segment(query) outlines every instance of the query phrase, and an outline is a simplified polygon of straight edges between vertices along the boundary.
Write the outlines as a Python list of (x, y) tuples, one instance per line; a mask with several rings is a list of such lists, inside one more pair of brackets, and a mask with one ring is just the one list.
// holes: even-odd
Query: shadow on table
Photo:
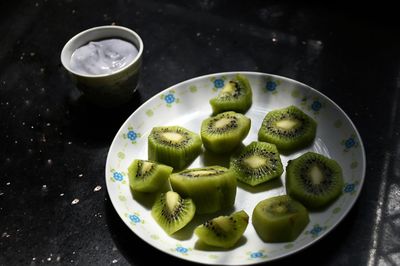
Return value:
[(98, 144), (110, 143), (119, 129), (128, 117), (143, 103), (139, 91), (136, 91), (132, 99), (124, 105), (112, 108), (103, 108), (95, 105), (89, 102), (82, 96), (70, 99), (69, 105), (70, 109), (71, 123), (69, 129), (75, 141), (80, 142), (84, 142), (95, 145)]
[[(151, 246), (134, 234), (124, 223), (120, 218), (114, 209), (109, 198), (105, 201), (106, 219), (111, 236), (117, 248), (128, 262), (133, 265), (157, 265), (161, 260), (164, 265), (200, 265), (200, 264), (188, 262), (166, 254)], [(266, 263), (260, 265), (302, 265), (302, 263), (309, 265), (328, 265), (333, 261), (332, 257), (341, 252), (334, 252), (338, 248), (352, 248), (352, 239), (350, 239), (352, 228), (358, 225), (353, 222), (356, 213), (361, 211), (357, 202), (352, 210), (342, 222), (333, 230), (314, 245), (300, 252), (286, 258)], [(347, 259), (351, 258), (351, 253), (349, 256), (343, 257), (341, 265), (347, 265), (352, 263)]]
[(109, 197), (105, 204), (106, 221), (112, 238), (118, 250), (131, 265), (159, 265), (161, 260), (162, 265), (193, 265), (188, 262), (166, 254), (149, 245), (129, 229), (120, 218), (113, 207)]

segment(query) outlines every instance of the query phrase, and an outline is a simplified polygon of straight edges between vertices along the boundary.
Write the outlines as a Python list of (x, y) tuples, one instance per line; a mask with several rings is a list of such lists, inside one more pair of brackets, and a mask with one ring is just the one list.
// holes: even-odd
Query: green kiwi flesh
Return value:
[(344, 183), (342, 174), (342, 170), (339, 164), (334, 160), (313, 152), (307, 152), (296, 159), (289, 161), (286, 170), (286, 191), (291, 197), (299, 201), (309, 209), (320, 209), (328, 206), (337, 198), (341, 195)]
[(129, 183), (132, 190), (142, 192), (153, 192), (161, 188), (165, 183), (169, 176), (172, 172), (173, 168), (168, 166), (156, 163), (157, 162), (135, 159), (128, 168)]
[(177, 192), (169, 191), (165, 193), (161, 193), (152, 208), (151, 213), (155, 220), (166, 233), (170, 235), (181, 229), (185, 226), (191, 221), (194, 216), (196, 209), (195, 205), (191, 199), (185, 199), (181, 197)]
[(202, 122), (201, 129), (201, 135), (202, 141), (206, 149), (212, 152), (217, 153), (226, 153), (230, 152), (236, 148), (242, 141), (247, 135), (250, 129), (251, 124), (251, 120), (242, 114), (230, 111), (228, 111), (206, 119)]
[(252, 90), (249, 82), (247, 78), (243, 75), (239, 74), (233, 79), (226, 83), (225, 85), (219, 93), (217, 97), (211, 99), (210, 102), (214, 115), (222, 112), (229, 111), (233, 111), (241, 113), (245, 113), (250, 107), (252, 103)]
[(286, 195), (282, 195), (266, 199), (257, 204), (253, 211), (252, 218), (252, 222), (255, 229), (260, 238), (265, 242), (287, 242), (294, 241), (304, 229), (309, 222), (309, 217), (307, 209), (300, 203)]
[(207, 167), (188, 169), (181, 172), (172, 174), (170, 177), (170, 182), (173, 190), (177, 192), (184, 197), (191, 198), (196, 205), (197, 213), (201, 214), (208, 213), (213, 213), (222, 209), (230, 208), (234, 205), (236, 194), (237, 184), (235, 172), (229, 170), (229, 169), (219, 166), (211, 166)]
[(264, 142), (252, 142), (251, 144), (245, 147), (237, 153), (232, 156), (230, 162), (230, 169), (236, 172), (239, 180), (251, 186), (255, 186), (275, 178), (280, 177), (283, 172), (283, 168), (279, 153), (275, 145)]
[(244, 210), (236, 212), (229, 216), (220, 216), (213, 219), (207, 221), (203, 224), (197, 227), (194, 232), (198, 237), (201, 241), (208, 245), (217, 247), (226, 248), (230, 248), (234, 246), (238, 241), (241, 237), (246, 229), (248, 224), (249, 218), (248, 214)]
[(202, 144), (200, 136), (182, 127), (176, 126), (170, 126), (166, 127), (154, 127), (151, 132), (148, 138), (148, 159), (171, 166), (176, 170), (182, 169), (193, 161), (198, 156), (201, 151), (201, 146)]
[(315, 139), (317, 123), (310, 117), (295, 106), (289, 106), (289, 107), (272, 111), (265, 116), (258, 134), (258, 140), (275, 144), (280, 152), (285, 153), (290, 153), (310, 145), (313, 141)]

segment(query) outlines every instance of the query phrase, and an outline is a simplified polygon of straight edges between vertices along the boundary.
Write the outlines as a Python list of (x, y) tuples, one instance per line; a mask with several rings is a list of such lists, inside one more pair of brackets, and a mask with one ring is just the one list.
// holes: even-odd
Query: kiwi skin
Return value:
[[(289, 161), (286, 170), (286, 175), (285, 180), (287, 194), (300, 202), (309, 209), (314, 210), (320, 210), (326, 208), (331, 204), (341, 195), (344, 184), (342, 170), (339, 164), (334, 160), (317, 153), (312, 152), (308, 152), (293, 160)], [(316, 164), (319, 168), (326, 172), (329, 172), (330, 178), (322, 181), (329, 185), (329, 190), (326, 189), (322, 190), (317, 187), (311, 187), (307, 190), (304, 186), (304, 181), (301, 179), (306, 177), (300, 175), (304, 174), (301, 169), (305, 169), (303, 164), (309, 164), (311, 168)], [(308, 171), (308, 181), (310, 185), (313, 182), (310, 178), (311, 173)]]
[(234, 247), (238, 241), (242, 236), (248, 225), (249, 217), (247, 213), (243, 210), (231, 214), (230, 216), (220, 216), (213, 219), (207, 221), (203, 224), (197, 227), (194, 232), (199, 238), (199, 240), (208, 245), (211, 246), (219, 247), (228, 249)]
[[(219, 166), (210, 166), (208, 167), (187, 169), (178, 173), (170, 174), (170, 181), (172, 189), (181, 195), (186, 198), (191, 198), (196, 205), (196, 212), (199, 214), (213, 213), (223, 209), (227, 209), (233, 206), (235, 201), (237, 188), (236, 173), (226, 168)], [(197, 176), (196, 172), (203, 174)]]
[[(165, 183), (168, 180), (169, 176), (172, 172), (173, 168), (165, 165), (159, 164), (155, 162), (135, 159), (128, 168), (128, 172), (129, 182), (130, 186), (133, 191), (146, 192), (154, 192), (160, 189)], [(142, 176), (141, 169), (139, 169), (139, 165), (142, 165), (146, 163), (151, 163), (151, 173), (143, 173), (148, 175), (146, 176)]]
[[(239, 146), (243, 139), (247, 136), (251, 126), (251, 120), (245, 116), (239, 113), (228, 111), (206, 119), (202, 122), (201, 129), (201, 136), (204, 147), (208, 150), (214, 153), (221, 154), (226, 153), (230, 153)], [(221, 119), (226, 118), (235, 118), (236, 129), (228, 130), (219, 134), (217, 133), (211, 133), (209, 127), (211, 122)]]
[(252, 223), (259, 237), (265, 242), (273, 243), (294, 241), (300, 234), (302, 232), (309, 222), (309, 217), (307, 209), (300, 203), (286, 195), (282, 195), (260, 201), (253, 210), (252, 219)]

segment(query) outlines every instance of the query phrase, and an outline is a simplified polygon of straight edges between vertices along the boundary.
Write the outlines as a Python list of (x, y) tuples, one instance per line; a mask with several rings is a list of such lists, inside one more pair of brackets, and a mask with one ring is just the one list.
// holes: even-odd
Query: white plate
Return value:
[[(364, 181), (366, 161), (362, 142), (356, 128), (346, 114), (331, 100), (319, 92), (299, 82), (274, 75), (250, 72), (242, 72), (250, 81), (253, 91), (253, 103), (246, 115), (251, 118), (252, 124), (249, 135), (244, 141), (246, 145), (257, 139), (257, 132), (266, 113), (274, 109), (296, 105), (318, 122), (317, 134), (314, 144), (308, 148), (287, 156), (280, 156), (285, 167), (288, 161), (309, 150), (322, 154), (337, 160), (343, 169), (345, 183), (342, 196), (323, 212), (310, 212), (310, 222), (300, 236), (294, 242), (274, 244), (261, 242), (250, 221), (241, 241), (236, 248), (227, 251), (217, 250), (207, 250), (196, 244), (197, 239), (192, 229), (208, 217), (198, 217), (174, 237), (167, 235), (153, 219), (150, 212), (153, 197), (133, 197), (129, 188), (127, 173), (127, 168), (134, 158), (147, 159), (147, 138), (153, 126), (179, 125), (195, 132), (199, 132), (201, 121), (212, 114), (209, 99), (216, 96), (222, 85), (240, 72), (230, 72), (207, 75), (191, 79), (173, 86), (154, 96), (134, 112), (121, 127), (113, 141), (108, 154), (105, 173), (108, 192), (115, 209), (127, 226), (142, 239), (161, 251), (186, 260), (209, 264), (242, 265), (269, 261), (292, 254), (314, 243), (334, 228), (347, 214), (357, 199)], [(235, 210), (243, 209), (251, 216), (254, 207), (259, 201), (272, 196), (285, 194), (284, 181), (285, 172), (281, 177), (281, 182), (273, 182), (254, 188), (239, 184), (235, 204)], [(194, 161), (190, 167), (198, 167), (216, 163), (206, 156), (202, 155)]]

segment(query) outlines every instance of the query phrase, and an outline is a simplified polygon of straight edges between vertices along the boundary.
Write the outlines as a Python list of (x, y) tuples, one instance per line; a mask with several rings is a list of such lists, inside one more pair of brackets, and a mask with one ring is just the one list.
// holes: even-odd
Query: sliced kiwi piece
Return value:
[(245, 147), (237, 153), (232, 156), (230, 162), (230, 169), (236, 172), (239, 180), (252, 186), (255, 186), (271, 179), (279, 177), (283, 172), (283, 168), (278, 150), (274, 144), (263, 142), (252, 142), (251, 144)]
[(161, 188), (168, 178), (172, 172), (173, 168), (168, 166), (156, 163), (157, 162), (135, 159), (128, 168), (129, 183), (132, 190), (142, 192), (153, 192)]
[(258, 134), (258, 140), (275, 144), (280, 152), (285, 153), (289, 153), (307, 146), (311, 144), (315, 138), (317, 123), (310, 117), (295, 106), (289, 106), (289, 107), (272, 111), (265, 116)]
[(245, 113), (250, 107), (252, 103), (252, 90), (249, 82), (247, 78), (243, 75), (239, 74), (233, 79), (226, 83), (220, 92), (217, 97), (211, 99), (210, 102), (213, 112), (213, 114), (216, 114), (227, 111), (233, 111), (241, 113)]
[(340, 165), (334, 160), (313, 152), (308, 152), (293, 160), (289, 161), (286, 170), (286, 188), (287, 194), (296, 199), (306, 206), (307, 208), (314, 209), (324, 208), (333, 202), (342, 192), (344, 182)]
[(202, 144), (200, 136), (180, 126), (168, 126), (164, 127), (154, 127), (151, 132), (148, 138), (148, 159), (171, 166), (175, 169), (178, 170), (182, 169), (193, 161), (198, 156), (201, 151), (201, 146)]
[(244, 210), (233, 213), (229, 216), (220, 216), (213, 219), (207, 221), (203, 224), (197, 227), (194, 232), (199, 238), (203, 242), (211, 246), (226, 248), (230, 248), (234, 246), (238, 241), (241, 237), (246, 229), (248, 224), (249, 218), (248, 214)]
[(251, 120), (242, 114), (231, 111), (227, 112), (221, 113), (213, 117), (208, 118), (203, 121), (201, 127), (201, 135), (202, 141), (206, 149), (212, 152), (217, 153), (226, 153), (230, 152), (236, 148), (242, 141), (247, 135), (250, 129), (251, 124)]
[(252, 222), (255, 229), (260, 238), (265, 242), (285, 242), (294, 241), (304, 229), (309, 222), (309, 217), (307, 209), (299, 202), (286, 195), (282, 195), (260, 201), (253, 210), (252, 218)]
[(213, 213), (222, 209), (232, 207), (235, 201), (237, 184), (236, 178), (236, 174), (228, 169), (220, 166), (212, 166), (208, 167), (188, 169), (178, 173), (172, 174), (170, 177), (170, 182), (173, 190), (177, 192), (184, 197), (188, 197), (192, 199), (196, 205), (197, 213), (201, 214), (208, 213)]
[(153, 217), (156, 221), (163, 229), (167, 234), (171, 235), (185, 226), (191, 221), (194, 216), (196, 209), (195, 205), (191, 199), (185, 199), (181, 197), (177, 192), (169, 191), (160, 195), (154, 204), (151, 211)]

